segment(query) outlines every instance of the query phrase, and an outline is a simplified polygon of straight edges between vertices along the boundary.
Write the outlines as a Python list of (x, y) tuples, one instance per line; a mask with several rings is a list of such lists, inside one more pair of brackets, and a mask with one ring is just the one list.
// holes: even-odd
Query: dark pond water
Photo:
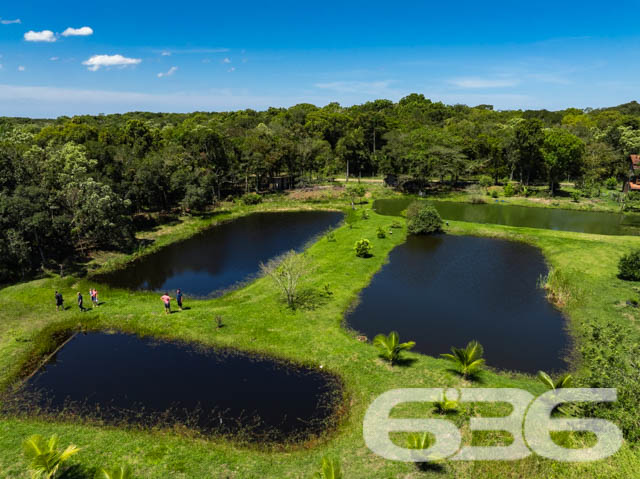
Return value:
[(210, 296), (250, 279), (259, 272), (259, 264), (292, 249), (300, 250), (315, 237), (340, 223), (343, 215), (337, 212), (308, 211), (304, 212), (260, 213), (250, 215), (212, 228), (187, 240), (167, 246), (157, 253), (145, 257), (122, 270), (97, 277), (96, 280), (117, 287), (139, 290), (175, 291), (178, 287), (185, 293), (195, 296)]
[[(529, 207), (495, 203), (477, 204), (443, 201), (433, 201), (432, 203), (443, 218), (449, 220), (547, 229), (596, 234), (615, 235), (640, 235), (640, 215), (629, 215), (612, 213)], [(379, 214), (397, 216), (415, 200), (411, 198), (400, 198), (396, 199), (382, 199), (374, 201), (374, 208)]]
[(331, 419), (336, 402), (340, 396), (338, 383), (331, 375), (306, 368), (293, 368), (272, 360), (235, 353), (226, 353), (194, 348), (182, 344), (157, 341), (124, 334), (89, 333), (77, 335), (57, 353), (56, 357), (27, 382), (20, 394), (30, 409), (40, 408), (54, 414), (67, 409), (83, 416), (100, 418), (110, 422), (125, 422), (148, 426), (182, 424), (204, 433), (236, 433), (247, 428), (249, 437), (264, 438), (265, 434), (273, 440), (297, 437), (303, 438), (323, 431), (325, 422)]
[(471, 340), (478, 340), (484, 347), (488, 365), (498, 368), (528, 372), (562, 370), (567, 366), (563, 358), (570, 345), (563, 316), (546, 299), (537, 285), (538, 278), (547, 272), (543, 257), (537, 249), (521, 243), (474, 237), (441, 235), (426, 237), (410, 236), (405, 243), (395, 248), (390, 255), (389, 262), (374, 277), (371, 283), (362, 293), (360, 303), (346, 318), (349, 326), (364, 333), (371, 339), (377, 334), (397, 330), (401, 341), (415, 340), (417, 351), (434, 356), (449, 352), (451, 346), (463, 347)]

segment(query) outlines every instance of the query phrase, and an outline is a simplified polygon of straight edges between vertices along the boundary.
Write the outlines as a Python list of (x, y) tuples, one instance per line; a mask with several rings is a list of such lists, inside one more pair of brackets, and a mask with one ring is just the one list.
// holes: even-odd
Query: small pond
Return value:
[(302, 439), (325, 431), (341, 398), (341, 389), (337, 379), (327, 373), (304, 367), (293, 367), (273, 360), (236, 353), (231, 353), (123, 334), (90, 333), (77, 335), (58, 352), (53, 359), (29, 379), (18, 395), (22, 408), (54, 414), (65, 412), (118, 424), (123, 423), (147, 426), (170, 426), (180, 424), (206, 434), (222, 433), (233, 434), (241, 432), (244, 439), (277, 440)]
[[(557, 209), (549, 208), (529, 207), (496, 203), (475, 204), (469, 203), (445, 201), (433, 201), (431, 202), (441, 215), (446, 220), (525, 227), (609, 235), (640, 235), (640, 215)], [(403, 198), (385, 199), (376, 200), (373, 207), (376, 212), (383, 215), (399, 216), (415, 199), (407, 197)]]
[(338, 225), (342, 220), (342, 212), (307, 211), (301, 212), (258, 213), (243, 217), (211, 228), (189, 239), (167, 246), (157, 253), (142, 258), (124, 269), (94, 278), (111, 286), (136, 290), (173, 291), (179, 288), (186, 294), (203, 297), (215, 295), (252, 278), (259, 272), (259, 264), (293, 249), (300, 251), (318, 235)]
[(397, 330), (401, 341), (416, 340), (416, 351), (435, 356), (449, 352), (451, 346), (463, 347), (471, 340), (478, 340), (484, 347), (488, 365), (498, 368), (533, 373), (539, 370), (554, 371), (566, 369), (564, 358), (570, 347), (563, 316), (546, 299), (542, 290), (537, 287), (538, 278), (548, 272), (541, 251), (525, 244), (479, 237), (439, 235), (426, 237), (412, 236), (390, 253), (389, 262), (376, 274), (367, 288), (363, 290), (359, 304), (346, 317), (347, 325), (372, 339), (376, 334)]

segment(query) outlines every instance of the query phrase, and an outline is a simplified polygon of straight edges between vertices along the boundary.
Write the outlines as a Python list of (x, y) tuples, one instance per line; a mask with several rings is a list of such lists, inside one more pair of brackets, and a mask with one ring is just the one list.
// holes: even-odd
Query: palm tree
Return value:
[(428, 433), (426, 432), (422, 434), (417, 433), (413, 432), (415, 433), (410, 433), (407, 437), (407, 448), (410, 449), (420, 450), (429, 448), (432, 442)]
[(415, 342), (411, 341), (403, 343), (399, 343), (399, 334), (395, 331), (391, 331), (387, 337), (383, 334), (380, 334), (375, 337), (372, 344), (380, 350), (380, 356), (389, 361), (392, 365), (399, 360), (402, 351), (409, 350), (415, 346)]
[(61, 465), (65, 462), (72, 456), (81, 450), (74, 445), (69, 445), (62, 453), (58, 449), (59, 438), (55, 435), (46, 440), (40, 435), (33, 435), (23, 442), (23, 450), (25, 455), (30, 462), (29, 466), (32, 478), (37, 479), (51, 479), (55, 477)]
[(131, 467), (127, 465), (109, 469), (101, 468), (96, 475), (96, 479), (133, 479), (133, 473)]
[(568, 373), (561, 376), (554, 382), (552, 378), (544, 371), (538, 371), (537, 377), (549, 390), (553, 390), (571, 387), (572, 379), (572, 375)]
[(465, 349), (453, 347), (451, 348), (452, 354), (441, 354), (442, 357), (455, 363), (456, 366), (464, 378), (475, 375), (482, 367), (486, 360), (482, 358), (484, 350), (481, 344), (474, 340), (468, 343)]
[(340, 463), (337, 459), (330, 458), (325, 456), (322, 459), (321, 471), (317, 473), (318, 479), (342, 479), (343, 477), (341, 470)]
[[(554, 391), (565, 388), (571, 387), (573, 379), (571, 374), (567, 373), (563, 374), (555, 381), (544, 371), (538, 371), (537, 377), (549, 390)], [(568, 417), (575, 409), (575, 405), (565, 405), (563, 406), (556, 406), (554, 410)]]
[(460, 405), (457, 400), (451, 400), (447, 398), (444, 392), (440, 400), (434, 402), (435, 408), (440, 414), (446, 414), (451, 413), (457, 411)]

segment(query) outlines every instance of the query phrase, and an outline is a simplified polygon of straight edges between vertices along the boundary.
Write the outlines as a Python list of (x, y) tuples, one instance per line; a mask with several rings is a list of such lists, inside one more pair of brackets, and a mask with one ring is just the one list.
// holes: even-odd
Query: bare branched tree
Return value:
[(291, 309), (295, 309), (298, 289), (301, 279), (312, 271), (311, 261), (306, 254), (297, 254), (291, 249), (289, 252), (264, 264), (260, 265), (262, 273), (270, 277), (286, 299), (288, 305)]

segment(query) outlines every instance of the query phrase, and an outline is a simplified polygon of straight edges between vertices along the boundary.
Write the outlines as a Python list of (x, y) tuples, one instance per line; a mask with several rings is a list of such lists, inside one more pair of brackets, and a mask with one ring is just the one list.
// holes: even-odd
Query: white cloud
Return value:
[(75, 28), (69, 27), (63, 31), (61, 35), (65, 37), (72, 36), (89, 36), (93, 34), (94, 33), (93, 29), (87, 26), (83, 26), (83, 27), (77, 29)]
[(53, 32), (49, 30), (45, 30), (38, 32), (32, 30), (25, 33), (24, 36), (25, 41), (36, 42), (54, 42), (57, 40)]
[(231, 62), (231, 60), (227, 57), (223, 59), (222, 62), (226, 64), (230, 64)]
[(25, 71), (25, 67), (21, 65), (17, 67), (18, 71), (23, 72)]
[(10, 20), (4, 19), (0, 19), (0, 23), (4, 25), (15, 24), (21, 24), (21, 20), (19, 19)]
[(173, 66), (166, 72), (161, 72), (157, 74), (157, 77), (160, 78), (164, 77), (171, 76), (178, 70), (178, 67), (174, 66)]
[(228, 72), (233, 72), (237, 69), (234, 67), (232, 67), (228, 69)]
[(55, 56), (53, 57), (52, 58), (51, 56), (50, 61), (58, 61), (59, 59), (59, 57)]
[(114, 55), (95, 55), (81, 63), (87, 66), (90, 71), (96, 71), (103, 67), (124, 67), (141, 63), (142, 59), (128, 58), (118, 54)]
[(169, 51), (162, 51), (161, 54), (163, 56), (171, 56), (171, 52)]
[(450, 83), (458, 87), (471, 89), (494, 88), (512, 87), (518, 85), (519, 81), (515, 79), (506, 78), (502, 79), (491, 79), (475, 77), (467, 77), (465, 78), (459, 78), (450, 80)]

